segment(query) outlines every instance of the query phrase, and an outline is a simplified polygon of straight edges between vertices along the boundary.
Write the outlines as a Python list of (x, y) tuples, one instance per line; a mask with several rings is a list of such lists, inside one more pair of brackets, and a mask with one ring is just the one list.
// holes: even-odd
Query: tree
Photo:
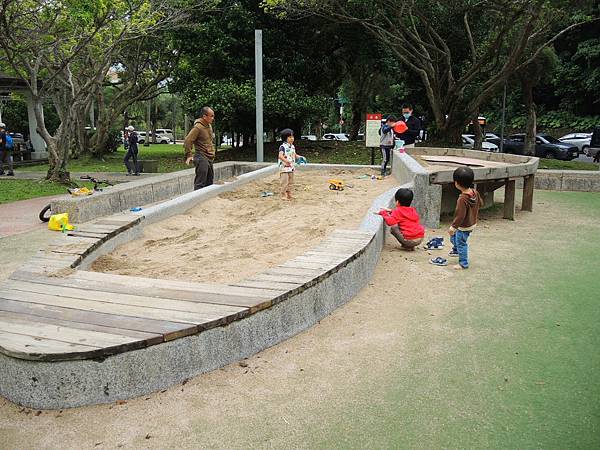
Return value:
[[(100, 91), (117, 52), (124, 43), (134, 41), (180, 23), (187, 16), (187, 10), (165, 0), (106, 0), (99, 2), (84, 2), (76, 0), (67, 0), (60, 2), (39, 2), (31, 0), (3, 0), (0, 4), (0, 48), (2, 52), (2, 65), (10, 67), (11, 71), (25, 82), (31, 92), (39, 133), (45, 142), (49, 153), (49, 168), (47, 178), (59, 181), (68, 181), (70, 177), (67, 168), (73, 138), (81, 145), (83, 125), (82, 119), (89, 110), (92, 100)], [(51, 134), (44, 122), (43, 105), (46, 98), (51, 98), (59, 116), (60, 124), (55, 133)]]
[(353, 24), (365, 30), (376, 39), (388, 46), (404, 67), (418, 75), (424, 87), (438, 135), (446, 141), (458, 142), (465, 126), (509, 78), (536, 58), (542, 50), (563, 34), (591, 18), (578, 15), (571, 19), (570, 5), (555, 4), (544, 0), (482, 0), (459, 2), (448, 0), (408, 0), (399, 4), (382, 0), (359, 2), (348, 0), (266, 0), (266, 5), (272, 10), (294, 15), (314, 14), (332, 21)]
[(254, 29), (263, 29), (264, 105), (265, 130), (272, 130), (289, 126), (300, 132), (305, 122), (323, 117), (329, 106), (327, 99), (333, 96), (342, 79), (336, 65), (336, 61), (327, 50), (333, 46), (312, 23), (299, 24), (280, 20), (263, 12), (260, 0), (224, 0), (222, 4), (222, 12), (202, 21), (195, 19), (195, 25), (179, 34), (182, 54), (179, 65), (173, 76), (173, 91), (181, 93), (184, 108), (191, 114), (196, 115), (202, 106), (208, 105), (215, 109), (217, 130), (243, 134), (247, 142), (255, 132), (254, 41)]

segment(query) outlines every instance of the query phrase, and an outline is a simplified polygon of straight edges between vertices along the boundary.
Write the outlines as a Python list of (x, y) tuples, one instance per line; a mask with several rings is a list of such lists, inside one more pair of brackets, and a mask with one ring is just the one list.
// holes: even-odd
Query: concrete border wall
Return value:
[[(600, 192), (600, 171), (549, 170), (538, 170), (536, 174), (535, 183), (535, 188), (542, 190), (566, 191), (581, 192)], [(522, 182), (517, 185), (520, 189), (522, 186)]]
[[(107, 403), (148, 394), (182, 382), (191, 377), (213, 370), (261, 351), (305, 330), (353, 298), (371, 278), (382, 251), (385, 239), (383, 219), (373, 213), (384, 207), (392, 207), (396, 187), (376, 197), (358, 230), (373, 234), (371, 240), (360, 250), (333, 269), (329, 270), (319, 282), (299, 291), (273, 306), (240, 320), (190, 336), (132, 351), (113, 355), (101, 360), (87, 360), (44, 362), (19, 359), (0, 354), (0, 379), (5, 380), (0, 386), (0, 394), (19, 404), (38, 409), (59, 409), (101, 403)], [(182, 205), (175, 203), (165, 206), (165, 214), (155, 213), (155, 218), (164, 217), (167, 211), (176, 215)], [(341, 168), (356, 168), (356, 166), (322, 166), (306, 167), (310, 169)], [(135, 238), (137, 231), (133, 228), (123, 235), (123, 240)], [(258, 171), (264, 176), (271, 172), (272, 167)], [(230, 186), (218, 186), (222, 191)], [(413, 187), (409, 182), (402, 187)]]
[[(51, 203), (51, 210), (54, 214), (61, 213), (68, 213), (71, 223), (83, 223), (99, 217), (111, 215), (124, 210), (154, 203), (175, 197), (193, 191), (194, 169), (188, 169), (176, 172), (168, 173), (117, 185), (94, 194), (90, 196), (59, 199)], [(215, 182), (238, 176), (271, 165), (267, 163), (237, 162), (225, 162), (214, 164)]]
[(406, 153), (401, 153), (397, 150), (392, 151), (392, 175), (403, 184), (407, 183), (411, 184), (414, 195), (413, 205), (421, 217), (422, 223), (425, 227), (432, 228), (437, 228), (439, 225), (439, 212), (442, 196), (442, 186), (438, 185), (431, 185), (429, 179), (429, 174), (416, 160)]

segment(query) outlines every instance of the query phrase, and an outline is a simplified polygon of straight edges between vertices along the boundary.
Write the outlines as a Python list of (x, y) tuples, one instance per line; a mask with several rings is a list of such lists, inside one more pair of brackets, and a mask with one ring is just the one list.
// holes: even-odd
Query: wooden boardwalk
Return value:
[(241, 282), (229, 284), (214, 284), (152, 279), (75, 270), (87, 256), (108, 240), (138, 224), (141, 218), (132, 214), (121, 214), (89, 223), (61, 237), (0, 285), (0, 352), (15, 358), (42, 361), (59, 361), (83, 359), (101, 359), (113, 354), (135, 350), (223, 326), (269, 307), (314, 284), (357, 257), (374, 237), (372, 233), (358, 231), (336, 231), (318, 245), (302, 255)]

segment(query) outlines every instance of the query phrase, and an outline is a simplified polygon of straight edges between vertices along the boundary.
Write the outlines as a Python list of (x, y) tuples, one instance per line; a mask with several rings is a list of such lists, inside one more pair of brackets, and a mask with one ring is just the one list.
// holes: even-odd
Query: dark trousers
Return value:
[(214, 179), (213, 162), (201, 154), (196, 154), (194, 157), (195, 174), (194, 185), (194, 191), (202, 188), (213, 184)]
[(1, 149), (0, 152), (0, 173), (4, 172), (3, 168), (4, 162), (8, 162), (8, 169), (9, 173), (13, 173), (13, 162), (12, 151), (5, 149)]
[[(138, 173), (138, 164), (137, 157), (138, 151), (137, 149), (133, 150), (130, 147), (127, 152), (124, 158), (124, 163), (127, 169), (128, 173)], [(133, 158), (133, 169), (130, 165), (130, 162), (128, 161)]]
[(381, 167), (382, 175), (385, 175), (385, 173), (387, 169), (387, 165), (389, 164), (391, 156), (391, 151), (393, 147), (387, 146), (381, 146), (382, 158), (382, 163)]

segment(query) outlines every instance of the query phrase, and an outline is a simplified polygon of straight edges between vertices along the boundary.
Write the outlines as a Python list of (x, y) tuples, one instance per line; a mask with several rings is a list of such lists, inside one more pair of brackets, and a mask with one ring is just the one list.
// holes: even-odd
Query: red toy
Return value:
[(405, 122), (401, 121), (398, 121), (394, 126), (394, 132), (398, 134), (401, 134), (407, 131), (409, 129), (408, 128)]

